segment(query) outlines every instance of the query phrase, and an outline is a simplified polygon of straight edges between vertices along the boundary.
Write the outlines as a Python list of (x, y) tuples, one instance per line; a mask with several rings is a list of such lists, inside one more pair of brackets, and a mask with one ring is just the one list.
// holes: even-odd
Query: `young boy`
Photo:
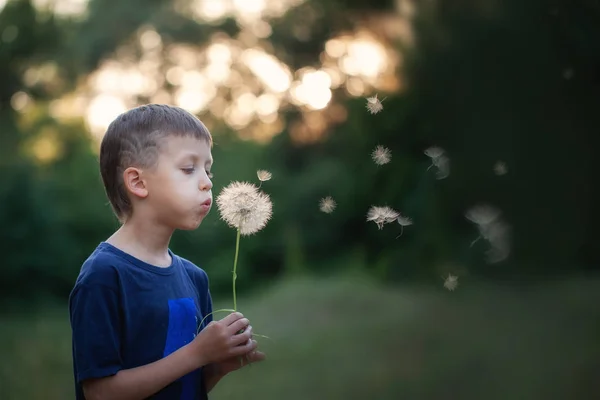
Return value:
[(207, 274), (191, 262), (176, 255), (169, 249), (170, 238), (176, 229), (195, 230), (211, 209), (212, 199), (211, 187), (212, 139), (207, 129), (197, 118), (180, 108), (163, 105), (145, 105), (122, 114), (111, 123), (102, 141), (100, 152), (100, 168), (106, 194), (122, 226), (109, 238), (100, 244), (84, 263), (69, 299), (74, 371), (76, 386), (76, 399), (179, 399), (184, 400), (207, 399), (207, 394), (223, 376), (249, 363), (263, 360), (265, 355), (257, 350), (249, 321), (238, 313), (233, 313), (215, 323), (210, 316), (199, 326), (203, 318), (213, 311)]

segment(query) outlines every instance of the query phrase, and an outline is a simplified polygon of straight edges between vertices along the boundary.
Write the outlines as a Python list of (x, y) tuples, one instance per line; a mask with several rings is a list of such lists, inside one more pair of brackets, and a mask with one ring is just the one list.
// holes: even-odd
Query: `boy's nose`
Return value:
[(205, 180), (201, 181), (200, 188), (201, 190), (206, 191), (211, 190), (213, 186), (212, 182), (209, 178), (208, 180)]

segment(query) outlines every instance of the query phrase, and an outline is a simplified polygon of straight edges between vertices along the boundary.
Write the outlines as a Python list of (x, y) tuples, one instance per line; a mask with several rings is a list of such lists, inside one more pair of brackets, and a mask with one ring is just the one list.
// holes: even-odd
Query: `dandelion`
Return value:
[(335, 201), (331, 196), (328, 196), (322, 199), (321, 199), (319, 207), (321, 211), (328, 214), (333, 212), (335, 210), (336, 206), (337, 205)]
[(399, 217), (400, 213), (389, 207), (385, 206), (372, 206), (369, 210), (367, 216), (367, 222), (375, 222), (379, 230), (381, 230), (385, 224), (390, 223), (394, 221)]
[(368, 111), (372, 114), (376, 114), (383, 110), (383, 108), (382, 101), (386, 99), (384, 99), (380, 101), (377, 96), (377, 93), (375, 96), (367, 98), (367, 103), (366, 107)]
[(497, 161), (493, 168), (495, 174), (499, 176), (505, 175), (507, 172), (507, 167), (505, 163), (501, 161)]
[(373, 150), (372, 154), (372, 158), (376, 165), (384, 165), (390, 162), (391, 160), (391, 151), (387, 148), (383, 146), (379, 145)]
[(395, 238), (398, 239), (403, 233), (403, 229), (405, 226), (409, 226), (413, 224), (413, 222), (411, 218), (404, 216), (403, 216), (400, 214), (397, 219), (397, 222), (400, 224), (401, 228), (401, 233)]
[(445, 278), (444, 285), (444, 287), (450, 291), (454, 291), (458, 285), (458, 277), (453, 275), (449, 274), (447, 278)]
[(272, 213), (272, 204), (268, 195), (259, 191), (255, 185), (245, 182), (233, 182), (224, 188), (218, 196), (216, 203), (222, 219), (230, 226), (237, 229), (236, 246), (233, 271), (233, 294), (234, 310), (237, 310), (236, 294), (237, 264), (239, 251), (240, 235), (244, 236), (253, 234), (264, 228), (271, 217)]

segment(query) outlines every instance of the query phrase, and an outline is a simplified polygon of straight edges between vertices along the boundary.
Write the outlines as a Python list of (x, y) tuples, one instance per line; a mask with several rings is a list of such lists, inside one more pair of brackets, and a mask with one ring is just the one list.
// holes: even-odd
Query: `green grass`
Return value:
[[(592, 399), (598, 392), (597, 374), (600, 369), (600, 314), (597, 310), (600, 298), (600, 281), (576, 281), (556, 283), (525, 289), (462, 282), (457, 291), (451, 293), (439, 288), (384, 288), (360, 279), (325, 279), (306, 278), (283, 281), (260, 295), (238, 299), (238, 307), (251, 321), (255, 332), (270, 336), (272, 340), (259, 338), (260, 346), (267, 354), (268, 360), (236, 372), (225, 378), (210, 395), (211, 399), (400, 399), (545, 399)], [(3, 358), (0, 368), (0, 391), (2, 399), (70, 399), (73, 392), (70, 358), (70, 335), (66, 309), (48, 305), (34, 314), (0, 316), (0, 348)], [(216, 307), (231, 307), (231, 299), (216, 302)]]

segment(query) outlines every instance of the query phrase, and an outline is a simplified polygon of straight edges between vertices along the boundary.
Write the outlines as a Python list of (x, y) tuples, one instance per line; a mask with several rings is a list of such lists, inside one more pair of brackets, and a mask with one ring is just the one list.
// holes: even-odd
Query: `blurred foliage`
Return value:
[[(347, 121), (329, 128), (323, 140), (302, 146), (293, 141), (288, 127), (299, 118), (297, 110), (286, 111), (286, 128), (267, 145), (239, 139), (229, 128), (215, 126), (215, 193), (232, 180), (256, 181), (255, 170), (268, 169), (275, 178), (262, 186), (274, 201), (274, 220), (258, 235), (242, 239), (239, 287), (242, 291), (280, 275), (313, 272), (330, 273), (357, 265), (385, 282), (421, 280), (438, 283), (441, 275), (452, 272), (499, 279), (572, 273), (598, 269), (600, 244), (599, 169), (594, 153), (598, 146), (600, 70), (600, 7), (598, 1), (422, 1), (416, 19), (416, 46), (408, 51), (398, 44), (404, 55), (405, 91), (386, 94), (383, 113), (372, 115), (365, 110), (365, 100), (348, 98), (340, 91), (333, 94), (346, 107)], [(49, 102), (70, 92), (142, 25), (151, 25), (173, 43), (203, 43), (216, 31), (234, 35), (240, 28), (232, 18), (206, 25), (171, 11), (168, 1), (90, 1), (85, 18), (59, 18), (35, 9), (28, 0), (12, 0), (0, 12), (0, 137), (0, 250), (3, 256), (0, 298), (48, 292), (66, 297), (86, 256), (117, 227), (100, 182), (95, 144), (82, 121), (53, 119)], [(271, 51), (294, 68), (317, 63), (325, 41), (371, 15), (395, 12), (393, 2), (319, 1), (312, 0), (272, 22)], [(197, 232), (177, 232), (171, 248), (208, 270), (214, 291), (229, 290), (235, 233), (219, 220), (216, 208)], [(482, 247), (468, 245), (478, 234), (464, 216), (467, 209), (482, 202), (497, 206), (512, 226), (514, 248), (508, 260), (494, 266), (484, 263)], [(392, 206), (415, 220), (397, 240), (401, 227), (395, 223), (380, 231), (365, 218), (371, 204)], [(445, 148), (451, 159), (451, 174), (446, 180), (436, 180), (423, 151), (434, 144)], [(30, 155), (30, 143), (45, 135), (59, 137), (59, 156), (49, 163)], [(22, 79), (27, 68), (51, 61), (61, 66), (50, 81), (27, 87)], [(392, 163), (377, 168), (369, 154), (378, 143), (391, 148)], [(14, 110), (14, 94), (25, 90), (35, 105), (26, 115)], [(329, 194), (338, 201), (338, 209), (331, 215), (318, 212), (318, 200)], [(509, 167), (507, 176), (494, 177), (493, 164), (503, 159)], [(293, 32), (295, 23), (306, 23), (311, 34), (299, 40)], [(315, 10), (313, 19), (307, 17), (308, 6)]]

